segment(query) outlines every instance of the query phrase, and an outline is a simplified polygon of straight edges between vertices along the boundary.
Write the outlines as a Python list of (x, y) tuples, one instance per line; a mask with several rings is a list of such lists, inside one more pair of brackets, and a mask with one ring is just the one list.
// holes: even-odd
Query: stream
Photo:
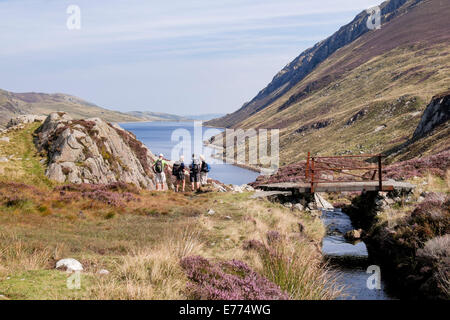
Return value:
[(354, 229), (349, 216), (339, 209), (332, 210), (322, 210), (322, 220), (327, 229), (327, 235), (323, 238), (322, 249), (323, 255), (330, 261), (331, 267), (339, 273), (339, 280), (346, 288), (339, 299), (352, 300), (390, 300), (395, 298), (389, 296), (385, 289), (385, 284), (383, 281), (383, 276), (381, 273), (381, 289), (369, 289), (367, 286), (367, 280), (373, 273), (366, 273), (367, 269), (371, 264), (366, 246), (361, 240), (354, 243), (347, 241), (344, 236), (346, 232)]

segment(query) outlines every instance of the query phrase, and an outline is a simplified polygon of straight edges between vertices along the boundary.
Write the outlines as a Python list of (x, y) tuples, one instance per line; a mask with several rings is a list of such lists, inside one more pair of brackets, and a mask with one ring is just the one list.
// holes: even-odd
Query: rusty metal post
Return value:
[(378, 170), (379, 186), (379, 190), (380, 192), (383, 191), (382, 186), (382, 155), (380, 155), (382, 154), (378, 155)]
[(315, 174), (314, 170), (315, 164), (315, 160), (313, 156), (311, 164), (311, 193), (314, 193), (314, 178)]
[(309, 173), (310, 159), (310, 152), (308, 152), (307, 161), (306, 160), (305, 176), (306, 181), (308, 181), (309, 177)]

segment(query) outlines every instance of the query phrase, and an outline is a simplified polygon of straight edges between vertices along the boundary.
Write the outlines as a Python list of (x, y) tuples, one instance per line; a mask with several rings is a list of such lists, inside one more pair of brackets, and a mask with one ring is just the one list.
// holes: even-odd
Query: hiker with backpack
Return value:
[(192, 191), (199, 190), (200, 188), (200, 180), (201, 168), (201, 164), (199, 160), (195, 156), (193, 153), (192, 158), (192, 162), (190, 166), (189, 165), (190, 171), (190, 180), (192, 187)]
[(176, 178), (175, 188), (178, 193), (180, 184), (182, 185), (182, 192), (185, 192), (185, 171), (184, 156), (180, 156), (180, 160), (175, 162), (173, 166), (172, 173)]
[(203, 155), (200, 155), (201, 165), (201, 172), (200, 177), (201, 185), (206, 185), (207, 183), (208, 178), (208, 174), (210, 171), (210, 167), (208, 163), (206, 163), (205, 158)]
[(163, 191), (164, 189), (164, 185), (166, 181), (165, 173), (164, 170), (167, 164), (163, 158), (163, 154), (160, 154), (158, 159), (154, 162), (153, 169), (155, 173), (156, 191)]

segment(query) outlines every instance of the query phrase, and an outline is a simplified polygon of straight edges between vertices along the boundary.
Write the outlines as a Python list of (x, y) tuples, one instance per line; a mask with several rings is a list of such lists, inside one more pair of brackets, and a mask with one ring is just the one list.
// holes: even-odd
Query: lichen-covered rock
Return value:
[(17, 126), (22, 124), (26, 124), (36, 122), (43, 122), (46, 118), (46, 116), (33, 115), (27, 114), (29, 115), (20, 115), (15, 118), (11, 119), (10, 120), (7, 125), (7, 128), (9, 128)]
[(41, 152), (46, 152), (48, 156), (48, 167), (45, 174), (51, 179), (58, 182), (104, 184), (119, 182), (129, 183), (145, 189), (154, 189), (152, 166), (155, 157), (146, 146), (136, 139), (133, 134), (121, 128), (117, 125), (113, 125), (98, 118), (82, 120), (74, 120), (65, 113), (51, 113), (37, 131), (36, 144)]
[(417, 139), (422, 137), (429, 133), (436, 127), (450, 119), (450, 90), (448, 92), (435, 96), (427, 107), (423, 114), (419, 124), (414, 132), (413, 139)]

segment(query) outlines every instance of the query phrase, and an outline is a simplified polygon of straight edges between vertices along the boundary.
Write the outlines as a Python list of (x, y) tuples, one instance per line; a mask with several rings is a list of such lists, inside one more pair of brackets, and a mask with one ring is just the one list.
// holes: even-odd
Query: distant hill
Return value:
[(120, 122), (143, 121), (131, 115), (115, 111), (105, 109), (83, 100), (77, 97), (66, 94), (55, 93), (57, 94), (37, 93), (33, 92), (27, 93), (16, 93), (3, 90), (0, 89), (0, 126), (5, 126), (10, 119), (18, 115), (28, 114), (47, 115), (53, 112), (65, 112), (74, 118), (87, 118), (98, 117), (110, 122)]
[[(339, 154), (377, 153), (397, 149), (412, 137), (425, 109), (433, 97), (450, 89), (450, 1), (432, 0), (391, 0), (381, 3), (382, 21), (381, 29), (369, 30), (366, 25), (368, 15), (364, 10), (353, 21), (339, 29), (336, 33), (302, 53), (275, 76), (270, 84), (248, 103), (235, 112), (224, 117), (207, 122), (205, 125), (235, 128), (280, 128), (280, 151), (281, 165), (293, 163), (305, 158), (307, 152), (324, 155)], [(414, 144), (424, 144), (414, 156), (443, 149), (450, 136), (444, 133), (430, 146), (421, 140)]]
[(127, 112), (128, 115), (138, 118), (142, 121), (189, 121), (190, 119), (191, 118), (171, 114), (155, 112), (141, 111), (130, 111), (132, 112)]
[(185, 117), (193, 120), (197, 120), (206, 121), (225, 116), (225, 114), (214, 113), (210, 113), (210, 114), (190, 115), (186, 115)]

